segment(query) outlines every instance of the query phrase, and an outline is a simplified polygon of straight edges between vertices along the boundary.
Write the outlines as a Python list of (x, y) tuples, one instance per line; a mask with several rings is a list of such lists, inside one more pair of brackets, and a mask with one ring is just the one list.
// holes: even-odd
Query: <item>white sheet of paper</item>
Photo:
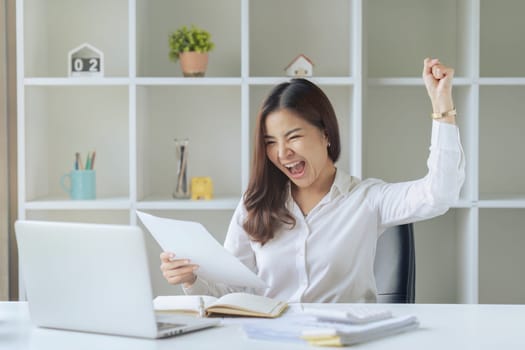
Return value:
[(201, 266), (196, 270), (195, 274), (210, 282), (215, 282), (224, 283), (228, 285), (259, 288), (267, 288), (267, 284), (215, 240), (202, 224), (196, 222), (186, 221), (157, 217), (140, 211), (136, 211), (139, 218), (164, 251), (170, 251), (175, 253), (177, 257), (190, 259), (192, 263)]

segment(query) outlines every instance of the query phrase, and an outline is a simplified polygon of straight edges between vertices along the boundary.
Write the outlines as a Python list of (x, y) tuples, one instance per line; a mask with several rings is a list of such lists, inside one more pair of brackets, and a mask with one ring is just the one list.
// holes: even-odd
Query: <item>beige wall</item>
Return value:
[[(8, 282), (9, 278), (8, 249), (9, 249), (8, 238), (9, 217), (8, 212), (8, 151), (7, 147), (8, 141), (7, 135), (8, 131), (7, 116), (7, 108), (6, 103), (7, 99), (6, 68), (6, 39), (4, 35), (0, 35), (0, 300), (8, 300), (9, 286)], [(1, 24), (0, 33), (5, 33), (5, 5), (4, 1), (0, 1), (0, 22)]]
[(16, 71), (15, 24), (15, 0), (0, 0), (0, 135), (0, 300), (18, 299), (18, 278), (16, 245), (14, 240), (13, 223), (16, 217), (16, 203), (17, 197), (16, 190), (17, 186), (16, 179)]
[(9, 150), (9, 189), (10, 219), (10, 300), (18, 300), (18, 257), (14, 233), (14, 222), (18, 216), (17, 167), (17, 117), (16, 70), (16, 24), (15, 20), (16, 16), (15, 4), (16, 0), (7, 0), (7, 31), (8, 35), (7, 40), (7, 46), (8, 60), (7, 64), (8, 70), (8, 90)]

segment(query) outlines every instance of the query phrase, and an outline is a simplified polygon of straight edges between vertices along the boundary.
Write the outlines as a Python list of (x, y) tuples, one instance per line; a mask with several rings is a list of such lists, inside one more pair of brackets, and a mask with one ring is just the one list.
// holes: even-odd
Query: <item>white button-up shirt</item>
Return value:
[(465, 175), (464, 157), (458, 128), (454, 125), (433, 121), (430, 153), (427, 163), (429, 171), (425, 177), (415, 181), (396, 183), (386, 183), (377, 179), (359, 180), (338, 169), (331, 189), (305, 218), (290, 194), (286, 206), (297, 221), (294, 228), (282, 227), (269, 242), (264, 245), (252, 241), (242, 227), (246, 214), (243, 202), (239, 203), (230, 224), (224, 246), (267, 283), (269, 288), (262, 290), (247, 289), (211, 283), (198, 278), (191, 288), (184, 289), (187, 294), (209, 294), (217, 296), (236, 291), (247, 291), (290, 302), (372, 302), (376, 300), (376, 285), (373, 268), (378, 237), (390, 226), (419, 221), (443, 214), (458, 198)]

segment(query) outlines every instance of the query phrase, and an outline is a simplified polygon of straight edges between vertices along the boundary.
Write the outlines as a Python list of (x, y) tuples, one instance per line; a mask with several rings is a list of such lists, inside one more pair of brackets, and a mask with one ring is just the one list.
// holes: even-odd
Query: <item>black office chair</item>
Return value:
[(415, 248), (413, 232), (413, 223), (409, 224), (395, 226), (386, 230), (378, 240), (374, 267), (374, 271), (377, 287), (377, 303), (415, 303)]

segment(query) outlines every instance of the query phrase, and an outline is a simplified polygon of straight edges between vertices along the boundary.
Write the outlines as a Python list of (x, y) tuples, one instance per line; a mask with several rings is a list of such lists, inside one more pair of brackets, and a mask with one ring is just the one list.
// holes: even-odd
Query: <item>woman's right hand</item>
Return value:
[(199, 266), (195, 264), (191, 264), (191, 261), (188, 259), (176, 259), (174, 253), (170, 252), (162, 252), (160, 255), (161, 263), (160, 268), (164, 277), (169, 284), (175, 285), (183, 283), (185, 288), (188, 288), (192, 286), (196, 279), (194, 272)]

